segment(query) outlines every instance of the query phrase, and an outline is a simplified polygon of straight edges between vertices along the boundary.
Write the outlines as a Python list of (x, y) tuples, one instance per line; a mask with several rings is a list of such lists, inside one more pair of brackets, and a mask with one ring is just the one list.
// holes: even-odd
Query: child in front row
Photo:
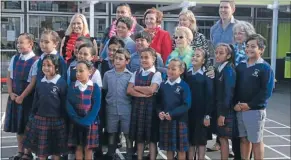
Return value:
[(254, 159), (259, 160), (264, 158), (264, 152), (263, 133), (266, 117), (266, 113), (267, 101), (271, 96), (274, 85), (274, 75), (273, 71), (268, 63), (262, 59), (262, 55), (266, 46), (266, 40), (262, 36), (258, 34), (254, 34), (247, 39), (246, 44), (246, 53), (248, 57), (247, 61), (242, 62), (238, 65), (236, 69), (237, 73), (237, 80), (235, 102), (236, 104), (234, 108), (236, 112), (238, 124), (239, 133), (239, 137), (241, 137), (241, 153), (242, 159), (248, 159), (252, 150), (254, 154)]
[[(17, 135), (18, 150), (18, 154), (10, 158), (16, 160), (22, 158), (28, 158), (33, 156), (26, 151), (24, 156), (24, 149), (22, 145), (24, 130), (29, 118), (29, 115), (32, 105), (35, 82), (35, 78), (32, 77), (29, 73), (32, 68), (32, 66), (38, 57), (34, 53), (32, 49), (34, 42), (33, 36), (27, 33), (23, 33), (18, 36), (17, 42), (17, 47), (20, 53), (13, 56), (10, 62), (7, 74), (7, 84), (9, 97), (8, 98), (6, 112), (5, 111), (4, 129), (2, 129), (6, 132), (16, 133)], [(29, 79), (33, 79), (32, 83), (29, 83)]]
[(108, 159), (112, 159), (115, 153), (116, 147), (117, 145), (116, 140), (118, 132), (119, 125), (120, 123), (120, 131), (123, 132), (126, 139), (126, 152), (127, 154), (126, 159), (131, 160), (133, 153), (132, 146), (132, 142), (129, 138), (128, 134), (129, 134), (130, 121), (131, 107), (131, 97), (126, 93), (128, 84), (132, 74), (126, 67), (130, 60), (130, 53), (126, 49), (120, 48), (113, 54), (114, 60), (114, 68), (106, 72), (103, 79), (103, 89), (105, 90), (106, 104), (106, 113), (107, 125), (106, 127), (109, 134), (108, 154)]
[(52, 30), (44, 30), (41, 35), (40, 42), (40, 47), (43, 53), (42, 54), (38, 60), (33, 64), (33, 67), (30, 74), (33, 78), (35, 75), (36, 79), (36, 82), (40, 82), (43, 77), (44, 77), (44, 73), (42, 71), (42, 65), (44, 56), (48, 54), (58, 55), (59, 57), (59, 63), (60, 67), (59, 69), (59, 73), (63, 79), (67, 80), (67, 75), (66, 73), (67, 67), (65, 62), (61, 55), (59, 54), (57, 50), (60, 39), (58, 33)]
[[(90, 79), (90, 74), (92, 74), (93, 66), (93, 62), (87, 61), (82, 60), (78, 62), (76, 72), (77, 81), (72, 83), (69, 87), (68, 91), (67, 98), (66, 108), (71, 121), (69, 127), (68, 146), (75, 150), (75, 155), (76, 159), (92, 159), (93, 153), (93, 149), (97, 148), (99, 144), (98, 123), (98, 113), (100, 108), (101, 96), (101, 91), (97, 84), (92, 82)], [(82, 154), (85, 153), (85, 155)]]
[(236, 117), (233, 108), (233, 103), (234, 93), (235, 89), (236, 75), (234, 67), (234, 52), (232, 46), (224, 43), (222, 43), (217, 46), (215, 54), (216, 61), (219, 65), (217, 69), (215, 80), (215, 104), (217, 111), (217, 134), (219, 138), (221, 145), (221, 159), (228, 159), (229, 155), (229, 144), (228, 140), (235, 136), (236, 130)]
[(156, 159), (156, 144), (158, 140), (158, 129), (159, 123), (157, 115), (154, 109), (154, 105), (155, 97), (154, 95), (157, 91), (162, 81), (161, 73), (157, 71), (155, 66), (157, 58), (157, 54), (152, 48), (146, 48), (140, 52), (141, 58), (141, 67), (138, 71), (134, 72), (131, 78), (127, 89), (127, 93), (133, 97), (132, 104), (131, 120), (130, 127), (130, 131), (129, 135), (132, 140), (137, 144), (137, 151), (138, 159), (143, 159), (144, 145), (146, 143), (150, 143), (150, 159)]
[(160, 130), (159, 149), (167, 151), (167, 159), (174, 159), (174, 154), (177, 150), (179, 160), (186, 160), (186, 153), (189, 148), (188, 133), (188, 111), (191, 106), (191, 94), (190, 89), (187, 83), (179, 78), (184, 71), (185, 67), (184, 62), (176, 58), (170, 60), (168, 67), (167, 74), (168, 78), (166, 82), (161, 83), (157, 96), (157, 100), (156, 104), (157, 114), (161, 121), (159, 132)]
[(193, 67), (189, 69), (187, 73), (186, 80), (190, 88), (192, 95), (191, 99), (192, 103), (191, 107), (188, 113), (189, 117), (189, 141), (191, 146), (188, 153), (188, 159), (192, 159), (198, 154), (198, 159), (201, 160), (205, 158), (205, 153), (208, 137), (211, 134), (210, 129), (210, 117), (212, 110), (213, 106), (214, 92), (214, 81), (206, 75), (207, 70), (206, 72), (203, 68), (207, 66), (206, 66), (208, 55), (207, 51), (201, 48), (197, 48), (192, 58), (192, 63)]
[(49, 55), (44, 56), (43, 61), (42, 70), (45, 75), (37, 85), (36, 85), (33, 103), (32, 110), (29, 121), (26, 127), (24, 139), (24, 147), (33, 151), (37, 155), (40, 160), (45, 160), (48, 156), (53, 155), (53, 160), (59, 160), (61, 155), (67, 153), (67, 136), (65, 119), (66, 115), (65, 106), (66, 99), (67, 89), (66, 81), (58, 74), (59, 70), (59, 61), (57, 55)]

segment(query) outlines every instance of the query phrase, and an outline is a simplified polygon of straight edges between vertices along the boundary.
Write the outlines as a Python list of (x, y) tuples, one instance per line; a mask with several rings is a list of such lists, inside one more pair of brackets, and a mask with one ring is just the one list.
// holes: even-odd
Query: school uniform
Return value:
[(106, 90), (106, 109), (107, 129), (108, 133), (117, 133), (118, 131), (118, 126), (119, 122), (121, 126), (119, 130), (125, 134), (128, 134), (129, 132), (130, 117), (131, 111), (131, 98), (127, 93), (127, 89), (129, 81), (132, 75), (132, 73), (126, 69), (122, 72), (118, 72), (114, 69), (111, 70), (105, 73), (103, 80), (103, 89)]
[(187, 73), (187, 77), (186, 81), (190, 88), (191, 92), (191, 98), (192, 100), (191, 107), (188, 113), (189, 117), (189, 126), (189, 142), (194, 146), (205, 145), (207, 144), (207, 140), (209, 140), (209, 135), (211, 134), (210, 127), (206, 127), (204, 124), (204, 120), (207, 115), (210, 116), (211, 114), (214, 103), (213, 98), (214, 100), (214, 83), (212, 79), (208, 77), (205, 73), (201, 68), (195, 72), (193, 68), (191, 68)]
[(170, 121), (165, 119), (160, 121), (160, 125), (159, 132), (160, 132), (159, 147), (161, 150), (172, 151), (176, 151), (183, 152), (188, 151), (189, 147), (188, 134), (188, 125), (187, 127), (188, 120), (188, 111), (191, 106), (191, 93), (188, 84), (179, 77), (179, 78), (172, 82), (169, 79), (165, 82), (161, 83), (157, 96), (157, 101), (156, 106), (157, 112), (156, 117), (161, 112), (169, 113), (172, 119)]
[(77, 80), (76, 77), (76, 67), (78, 62), (79, 61), (75, 60), (71, 62), (67, 70), (67, 83), (69, 86), (71, 82), (75, 82)]
[(101, 63), (99, 70), (101, 74), (101, 78), (103, 79), (105, 73), (110, 70), (114, 68), (114, 64), (112, 63), (111, 62), (108, 57), (104, 59)]
[(92, 149), (97, 148), (99, 144), (98, 123), (98, 114), (100, 107), (101, 97), (101, 93), (100, 89), (97, 84), (93, 83), (90, 79), (86, 84), (83, 84), (77, 80), (75, 83), (71, 83), (71, 85), (68, 90), (66, 108), (71, 121), (69, 128), (68, 145), (70, 147), (76, 147), (79, 145)]
[(215, 103), (217, 111), (217, 117), (218, 119), (220, 115), (225, 117), (224, 126), (217, 126), (217, 135), (221, 137), (228, 137), (230, 138), (237, 134), (235, 129), (236, 123), (235, 114), (233, 108), (234, 104), (233, 103), (234, 93), (235, 89), (236, 75), (235, 71), (230, 62), (225, 62), (219, 66), (217, 72), (215, 79)]
[[(10, 95), (8, 98), (6, 110), (5, 114), (4, 127), (4, 131), (6, 132), (10, 132), (19, 134), (23, 134), (25, 129), (26, 124), (27, 124), (30, 111), (32, 106), (33, 96), (33, 90), (29, 95), (24, 98), (22, 104), (18, 104), (14, 101), (11, 100)], [(25, 54), (18, 54), (13, 56), (10, 62), (8, 70), (10, 73), (10, 77), (12, 81), (12, 92), (18, 95), (21, 95), (24, 90), (26, 89), (29, 84), (30, 75), (28, 74), (30, 71), (33, 64), (37, 59), (37, 58), (33, 52), (31, 52), (24, 55)]]
[(266, 113), (267, 101), (270, 97), (272, 93), (274, 86), (274, 74), (269, 64), (260, 57), (253, 65), (250, 65), (245, 61), (239, 64), (236, 69), (237, 73), (237, 81), (235, 101), (237, 103), (247, 103), (250, 108), (248, 111), (236, 112), (237, 116), (238, 125), (239, 133), (239, 137), (246, 137), (250, 142), (255, 143), (260, 143), (263, 139), (263, 133), (266, 117)]
[(66, 116), (65, 107), (67, 88), (66, 82), (58, 73), (53, 79), (47, 80), (45, 76), (36, 86), (35, 94), (33, 104), (32, 112), (30, 116), (30, 120), (26, 127), (24, 139), (23, 144), (24, 148), (30, 149), (39, 156), (43, 156), (56, 155), (66, 154), (68, 150), (67, 147), (67, 135), (65, 119)]
[[(156, 117), (156, 112), (153, 108), (153, 106), (155, 102), (155, 98), (156, 97), (153, 96), (149, 97), (133, 97), (132, 102), (132, 108), (131, 117), (130, 130), (129, 135), (132, 140), (137, 142), (138, 143), (144, 143), (145, 141), (150, 142), (157, 142), (158, 140), (158, 125), (159, 123), (157, 115)], [(149, 69), (145, 71), (142, 67), (139, 71), (133, 73), (132, 78), (131, 76), (130, 82), (136, 86), (149, 86), (154, 83), (158, 85), (162, 82), (161, 73), (156, 71), (155, 67), (154, 66)]]
[[(43, 59), (47, 53), (43, 53), (37, 61), (35, 61), (29, 74), (30, 76), (31, 77), (35, 76), (36, 76), (37, 82), (37, 83), (41, 81), (41, 80), (44, 76), (44, 74), (42, 70), (43, 60)], [(58, 55), (59, 60), (59, 64), (60, 68), (59, 73), (63, 79), (67, 80), (67, 66), (65, 61), (61, 55), (55, 50), (48, 54)], [(30, 77), (29, 81), (30, 83), (31, 79), (31, 78)]]

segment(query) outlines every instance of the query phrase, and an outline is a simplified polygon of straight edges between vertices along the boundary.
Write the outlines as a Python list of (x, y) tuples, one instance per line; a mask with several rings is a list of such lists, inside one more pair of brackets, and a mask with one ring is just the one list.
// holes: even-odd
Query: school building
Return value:
[[(64, 33), (68, 26), (71, 18), (76, 12), (80, 12), (86, 15), (89, 23), (89, 1), (42, 1), (20, 0), (1, 0), (1, 7), (1, 78), (6, 76), (7, 65), (10, 59), (16, 52), (15, 40), (20, 33), (24, 32), (28, 32), (34, 35), (37, 41), (40, 36), (40, 34), (44, 28), (50, 28), (56, 31), (63, 37)], [(104, 31), (116, 17), (116, 6), (122, 2), (127, 2), (131, 7), (132, 13), (137, 19), (140, 24), (143, 25), (143, 14), (146, 9), (154, 7), (158, 8), (183, 1), (177, 0), (161, 0), (157, 1), (147, 0), (143, 1), (139, 0), (129, 0), (125, 1), (121, 0), (101, 0), (94, 4), (94, 36), (98, 42), (102, 37)], [(274, 0), (235, 0), (237, 7), (234, 15), (236, 19), (250, 21), (255, 27), (257, 32), (263, 35), (268, 41), (268, 46), (264, 55), (265, 59), (270, 60), (271, 55), (272, 23), (273, 10), (267, 7), (268, 4), (273, 4)], [(290, 9), (290, 0), (279, 0), (278, 25), (278, 32), (276, 62), (276, 76), (277, 80), (284, 79), (285, 61), (286, 53), (291, 51), (290, 47), (291, 45), (290, 37), (291, 27), (290, 19), (291, 14)], [(209, 39), (211, 25), (212, 27), (219, 18), (219, 0), (188, 0), (197, 4), (187, 9), (192, 10), (196, 17), (200, 32), (202, 33)], [(164, 11), (164, 15), (162, 27), (167, 30), (172, 34), (178, 22), (178, 15), (181, 9)]]

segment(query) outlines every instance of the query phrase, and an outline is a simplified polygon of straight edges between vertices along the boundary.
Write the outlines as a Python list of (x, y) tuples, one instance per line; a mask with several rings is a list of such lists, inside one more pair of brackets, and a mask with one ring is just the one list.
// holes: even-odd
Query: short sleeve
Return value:
[(37, 65), (39, 61), (39, 59), (35, 61), (31, 68), (29, 73), (27, 82), (31, 82), (31, 79), (32, 77), (37, 75), (37, 69), (38, 71)]
[(154, 84), (158, 84), (159, 87), (162, 81), (162, 77), (160, 72), (156, 72), (153, 77), (151, 81), (151, 84), (156, 83)]
[(108, 85), (107, 80), (108, 82), (107, 78), (108, 80), (107, 76), (108, 78), (108, 73), (105, 73), (103, 79), (103, 84), (102, 88), (105, 90), (108, 90)]
[(10, 63), (9, 64), (8, 70), (10, 73), (10, 78), (13, 79), (13, 64), (15, 56), (15, 54), (11, 59)]
[(135, 84), (135, 82), (136, 70), (132, 75), (130, 79), (129, 83)]
[(96, 70), (91, 80), (92, 80), (92, 82), (97, 84), (99, 87), (100, 88), (102, 88), (102, 82), (100, 72), (97, 70)]

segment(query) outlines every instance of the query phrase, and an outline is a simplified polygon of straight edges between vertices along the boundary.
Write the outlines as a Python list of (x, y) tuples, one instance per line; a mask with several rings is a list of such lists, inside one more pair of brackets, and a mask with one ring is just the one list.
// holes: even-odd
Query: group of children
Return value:
[[(108, 151), (107, 156), (112, 159), (115, 153), (118, 134), (122, 132), (126, 139), (126, 159), (132, 159), (134, 152), (133, 141), (137, 149), (138, 159), (142, 159), (145, 145), (149, 143), (150, 159), (156, 159), (157, 143), (161, 150), (167, 151), (167, 159), (173, 159), (176, 151), (179, 159), (193, 159), (197, 153), (198, 159), (205, 159), (205, 147), (213, 131), (220, 137), (222, 159), (228, 158), (229, 149), (228, 139), (234, 136), (242, 136), (242, 157), (248, 158), (250, 142), (254, 144), (255, 159), (260, 149), (256, 148), (256, 144), (262, 141), (266, 102), (271, 95), (274, 77), (271, 68), (261, 57), (265, 47), (264, 39), (259, 35), (253, 35), (247, 40), (246, 52), (248, 56), (248, 61), (240, 63), (235, 69), (233, 62), (234, 56), (233, 48), (227, 44), (218, 45), (215, 52), (217, 66), (214, 80), (206, 75), (209, 69), (205, 67), (209, 54), (203, 49), (197, 48), (191, 58), (192, 66), (187, 72), (186, 76), (181, 77), (186, 67), (184, 62), (177, 58), (170, 59), (166, 73), (160, 72), (157, 61), (159, 55), (151, 48), (144, 48), (139, 51), (140, 57), (139, 68), (132, 73), (129, 68), (131, 56), (129, 51), (123, 48), (124, 44), (120, 38), (112, 37), (108, 42), (108, 55), (98, 67), (93, 62), (96, 52), (90, 39), (85, 37), (80, 37), (76, 40), (75, 49), (75, 61), (71, 62), (68, 67), (64, 60), (57, 51), (59, 38), (55, 31), (47, 30), (41, 34), (40, 45), (43, 53), (38, 59), (32, 51), (33, 39), (29, 34), (25, 33), (18, 36), (18, 44), (19, 54), (12, 57), (8, 72), (8, 89), (9, 97), (6, 112), (4, 131), (17, 133), (18, 147), (18, 153), (13, 159), (32, 159), (32, 151), (42, 160), (52, 155), (54, 159), (60, 159), (60, 155), (66, 155), (72, 151), (74, 152), (76, 159), (92, 159), (93, 151), (101, 145), (100, 137), (104, 131), (108, 132)], [(256, 119), (256, 125), (251, 121)]]

